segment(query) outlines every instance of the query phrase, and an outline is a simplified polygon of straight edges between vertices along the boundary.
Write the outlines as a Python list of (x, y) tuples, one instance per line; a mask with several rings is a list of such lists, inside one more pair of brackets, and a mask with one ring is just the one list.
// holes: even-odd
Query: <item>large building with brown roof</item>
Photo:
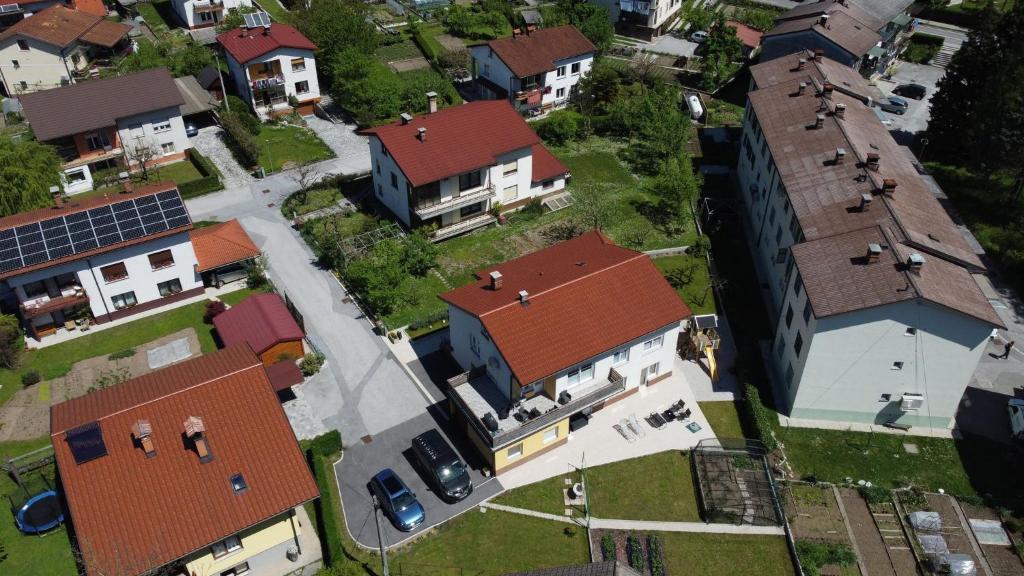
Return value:
[(313, 526), (301, 506), (319, 496), (319, 491), (261, 362), (245, 345), (225, 349), (146, 374), (123, 383), (58, 404), (51, 409), (51, 436), (61, 481), (86, 575), (131, 576), (159, 572), (168, 575), (312, 574), (320, 566), (321, 552)]
[(407, 227), (428, 227), (433, 240), (442, 240), (493, 223), (496, 219), (492, 213), (495, 208), (508, 211), (564, 192), (569, 170), (544, 147), (537, 135), (507, 101), (483, 100), (437, 110), (436, 93), (427, 93), (430, 113), (417, 117), (406, 114), (397, 122), (364, 131), (369, 137), (375, 195)]
[(21, 20), (0, 33), (0, 77), (7, 95), (15, 95), (64, 86), (92, 76), (97, 68), (107, 65), (112, 58), (132, 51), (132, 41), (127, 37), (131, 27), (88, 12), (73, 10), (57, 4)]
[(449, 305), (450, 354), (467, 373), (453, 380), (449, 395), (457, 428), (465, 430), (494, 471), (499, 473), (566, 441), (571, 420), (581, 419), (604, 403), (670, 376), (681, 324), (693, 314), (646, 255), (617, 246), (599, 232), (595, 231), (475, 273), (478, 280), (439, 296)]
[(790, 415), (797, 418), (944, 428), (948, 427), (992, 330), (1002, 324), (971, 274), (981, 272), (984, 265), (905, 154), (869, 107), (871, 89), (857, 73), (836, 62), (801, 52), (753, 66), (738, 169), (741, 195), (758, 271), (776, 329), (770, 354), (778, 375), (777, 396)]
[(571, 24), (557, 27), (529, 30), (524, 33), (490, 41), (471, 48), (477, 88), (484, 99), (506, 99), (523, 113), (537, 113), (564, 106), (569, 102), (579, 81), (587, 75), (593, 63), (596, 47)]

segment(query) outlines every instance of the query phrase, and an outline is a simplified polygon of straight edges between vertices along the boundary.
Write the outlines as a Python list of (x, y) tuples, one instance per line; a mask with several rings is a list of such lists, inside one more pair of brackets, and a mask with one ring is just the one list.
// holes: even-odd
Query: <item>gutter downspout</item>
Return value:
[(86, 261), (90, 271), (90, 273), (99, 292), (100, 298), (108, 321), (112, 321), (111, 314), (109, 309), (106, 304), (105, 297), (96, 277), (95, 273), (95, 269), (92, 264), (90, 258), (87, 258)]

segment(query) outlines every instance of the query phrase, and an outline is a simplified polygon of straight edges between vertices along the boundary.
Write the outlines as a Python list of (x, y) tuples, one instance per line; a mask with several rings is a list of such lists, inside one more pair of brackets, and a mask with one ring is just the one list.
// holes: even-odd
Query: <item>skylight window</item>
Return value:
[(230, 479), (231, 485), (235, 493), (239, 493), (244, 491), (247, 489), (247, 485), (243, 475), (239, 473), (234, 475)]

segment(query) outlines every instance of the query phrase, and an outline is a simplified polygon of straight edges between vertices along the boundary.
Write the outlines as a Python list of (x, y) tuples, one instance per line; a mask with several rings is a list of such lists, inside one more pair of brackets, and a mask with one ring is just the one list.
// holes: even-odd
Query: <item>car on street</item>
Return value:
[(896, 96), (889, 96), (889, 97), (879, 102), (881, 109), (888, 112), (900, 115), (905, 114), (909, 106), (909, 104), (906, 99)]
[(414, 494), (393, 470), (387, 468), (377, 473), (371, 480), (369, 486), (371, 492), (375, 497), (380, 508), (398, 530), (405, 532), (411, 531), (425, 521), (425, 513), (423, 507)]
[(690, 35), (690, 39), (694, 42), (699, 43), (706, 41), (708, 37), (708, 33), (705, 31), (695, 31)]
[(187, 123), (185, 126), (185, 132), (188, 137), (193, 137), (197, 136), (199, 132), (198, 129), (194, 123)]
[(473, 490), (473, 485), (465, 464), (440, 433), (437, 429), (431, 429), (411, 439), (412, 449), (418, 463), (438, 496), (443, 500), (450, 503), (457, 502), (469, 496)]
[(895, 94), (917, 100), (923, 99), (927, 93), (926, 87), (922, 85), (914, 83), (909, 83), (907, 84), (902, 84), (895, 87), (892, 92)]

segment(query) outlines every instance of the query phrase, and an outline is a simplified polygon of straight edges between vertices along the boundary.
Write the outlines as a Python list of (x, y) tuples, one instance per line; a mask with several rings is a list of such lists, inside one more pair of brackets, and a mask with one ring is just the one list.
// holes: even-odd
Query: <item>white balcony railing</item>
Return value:
[(446, 239), (495, 222), (496, 218), (488, 213), (484, 213), (477, 216), (466, 219), (454, 224), (436, 230), (430, 234), (430, 239), (435, 242)]
[(447, 199), (441, 199), (436, 202), (425, 203), (415, 206), (414, 211), (419, 218), (426, 219), (470, 205), (476, 202), (494, 197), (497, 191), (493, 185), (487, 185), (475, 190), (470, 190), (465, 192), (461, 192), (458, 197), (451, 197)]

